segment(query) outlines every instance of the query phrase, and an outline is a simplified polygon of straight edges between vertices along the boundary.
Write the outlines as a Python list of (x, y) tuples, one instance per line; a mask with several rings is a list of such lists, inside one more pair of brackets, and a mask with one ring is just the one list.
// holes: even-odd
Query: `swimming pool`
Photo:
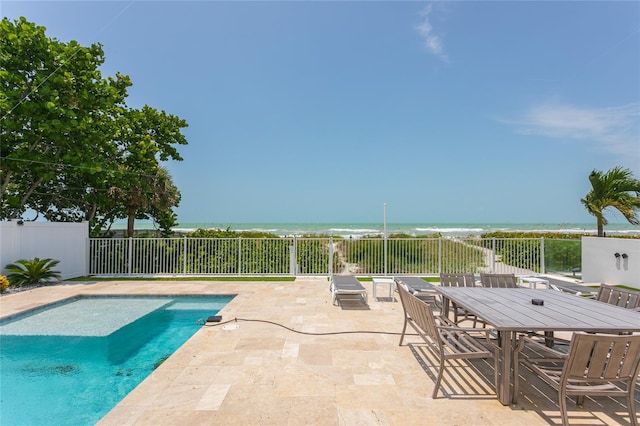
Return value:
[(0, 321), (0, 423), (9, 425), (91, 425), (98, 421), (200, 328), (201, 320), (218, 313), (235, 296), (141, 296), (77, 297)]

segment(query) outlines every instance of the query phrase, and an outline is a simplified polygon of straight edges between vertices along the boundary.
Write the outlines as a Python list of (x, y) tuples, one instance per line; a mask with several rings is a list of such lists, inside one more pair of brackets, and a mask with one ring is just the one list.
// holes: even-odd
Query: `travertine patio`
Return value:
[[(370, 294), (368, 308), (358, 305), (332, 306), (327, 278), (299, 278), (294, 282), (154, 281), (124, 281), (68, 283), (0, 297), (0, 313), (2, 317), (76, 294), (238, 294), (221, 312), (224, 322), (238, 318), (230, 323), (204, 327), (101, 420), (100, 425), (211, 425), (216, 424), (261, 425), (530, 425), (561, 424), (556, 394), (533, 377), (524, 387), (518, 407), (503, 406), (496, 400), (491, 379), (491, 365), (483, 362), (457, 364), (448, 368), (444, 380), (444, 390), (435, 401), (431, 397), (437, 365), (431, 352), (417, 337), (410, 338), (416, 345), (398, 347), (398, 341), (403, 321), (401, 304), (387, 299), (372, 300), (371, 283), (364, 283)], [(609, 425), (630, 423), (622, 400), (587, 399), (583, 408), (570, 404), (570, 422), (577, 424)], [(328, 333), (324, 335), (298, 333), (268, 322), (276, 323), (306, 333)], [(357, 331), (370, 333), (330, 334)]]

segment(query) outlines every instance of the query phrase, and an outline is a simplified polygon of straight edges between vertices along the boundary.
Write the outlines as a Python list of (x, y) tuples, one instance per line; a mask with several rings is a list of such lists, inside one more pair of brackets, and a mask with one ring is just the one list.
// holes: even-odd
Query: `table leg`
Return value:
[(516, 336), (515, 332), (511, 331), (501, 331), (499, 335), (500, 352), (499, 350), (500, 360), (499, 364), (500, 368), (500, 373), (497, 386), (497, 399), (504, 405), (509, 405), (511, 400), (511, 393), (512, 359)]
[(449, 299), (443, 296), (442, 297), (442, 310), (441, 314), (446, 318), (448, 318), (449, 313), (450, 303)]

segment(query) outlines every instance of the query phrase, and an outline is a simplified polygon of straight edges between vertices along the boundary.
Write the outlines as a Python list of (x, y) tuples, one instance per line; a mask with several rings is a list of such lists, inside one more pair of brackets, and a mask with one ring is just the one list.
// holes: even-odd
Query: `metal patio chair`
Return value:
[(518, 287), (516, 282), (516, 278), (514, 274), (496, 274), (480, 273), (480, 282), (483, 287), (496, 288), (514, 288)]
[(602, 302), (629, 309), (633, 309), (637, 310), (640, 306), (640, 292), (623, 289), (611, 285), (601, 284), (595, 299)]
[[(471, 273), (463, 274), (450, 274), (440, 273), (440, 285), (446, 287), (476, 287), (475, 275)], [(457, 324), (462, 321), (467, 320), (473, 321), (473, 326), (475, 327), (478, 321), (483, 322), (474, 315), (453, 303), (451, 303), (451, 309), (452, 307), (454, 317), (453, 322)], [(448, 316), (448, 304), (443, 302), (443, 313)], [(483, 325), (487, 325), (483, 323)]]
[[(401, 347), (405, 336), (407, 325), (411, 326), (426, 343), (437, 347), (439, 355), (439, 370), (432, 397), (436, 399), (440, 386), (446, 361), (458, 359), (481, 359), (494, 358), (494, 386), (497, 386), (498, 376), (498, 347), (491, 340), (491, 334), (489, 329), (464, 328), (454, 324), (444, 315), (435, 316), (430, 305), (410, 293), (404, 284), (399, 284), (397, 288), (404, 312), (404, 324), (399, 343)], [(483, 336), (484, 340), (471, 334), (472, 332), (477, 336)]]
[[(568, 425), (568, 417), (566, 400), (567, 396), (577, 396), (577, 405), (582, 405), (585, 395), (594, 396), (622, 396), (626, 397), (630, 420), (634, 426), (639, 426), (634, 397), (636, 383), (640, 370), (640, 335), (626, 335), (592, 334), (577, 331), (572, 337), (568, 353), (559, 352), (540, 344), (525, 336), (521, 337), (514, 354), (514, 390), (512, 401), (515, 405), (519, 396), (519, 384), (518, 365), (522, 362), (558, 392), (559, 402), (563, 425)], [(520, 355), (528, 343), (534, 345), (538, 352), (548, 354), (548, 357), (538, 358), (525, 358), (520, 361)]]

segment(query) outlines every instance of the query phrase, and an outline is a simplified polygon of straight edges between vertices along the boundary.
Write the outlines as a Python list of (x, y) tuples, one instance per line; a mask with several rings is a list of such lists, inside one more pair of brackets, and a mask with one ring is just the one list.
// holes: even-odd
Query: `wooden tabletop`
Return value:
[[(498, 330), (507, 331), (526, 331), (530, 330), (549, 331), (589, 331), (593, 332), (622, 331), (640, 332), (640, 312), (618, 307), (586, 298), (552, 290), (540, 290), (521, 288), (470, 288), (436, 287), (437, 291), (460, 306), (482, 318)], [(540, 299), (544, 301), (544, 306), (532, 305), (532, 299)]]

